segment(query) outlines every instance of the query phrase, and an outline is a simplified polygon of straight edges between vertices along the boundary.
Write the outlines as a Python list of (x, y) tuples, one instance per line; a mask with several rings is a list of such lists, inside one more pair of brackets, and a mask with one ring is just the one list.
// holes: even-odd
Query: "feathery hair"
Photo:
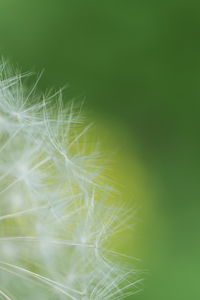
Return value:
[(46, 300), (61, 299), (84, 300), (113, 299), (117, 300), (122, 299), (138, 291), (138, 272), (133, 268), (129, 266), (128, 257), (112, 249), (112, 235), (124, 230), (126, 223), (131, 216), (124, 205), (116, 201), (109, 201), (110, 195), (114, 193), (102, 171), (104, 163), (95, 144), (90, 142), (87, 132), (89, 126), (83, 126), (83, 117), (80, 110), (73, 104), (63, 105), (61, 93), (51, 96), (38, 96), (36, 92), (37, 80), (32, 89), (28, 90), (23, 82), (25, 75), (12, 75), (7, 64), (3, 62), (0, 67), (0, 279), (0, 298), (9, 300), (38, 299)]

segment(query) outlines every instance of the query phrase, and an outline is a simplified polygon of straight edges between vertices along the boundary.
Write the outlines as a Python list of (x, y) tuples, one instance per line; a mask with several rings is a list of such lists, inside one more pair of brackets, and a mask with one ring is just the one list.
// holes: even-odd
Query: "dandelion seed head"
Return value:
[[(123, 264), (121, 259), (123, 255), (112, 248), (112, 236), (123, 231), (132, 215), (125, 209), (124, 204), (117, 200), (112, 203), (108, 198), (113, 197), (114, 190), (102, 172), (106, 164), (97, 146), (90, 142), (88, 132), (90, 125), (86, 126), (80, 108), (73, 102), (67, 105), (63, 104), (61, 91), (54, 95), (38, 96), (36, 91), (40, 75), (30, 90), (25, 87), (23, 80), (26, 75), (12, 75), (4, 62), (0, 67), (0, 208), (0, 274), (4, 274), (0, 287), (0, 296), (9, 299), (4, 292), (9, 291), (9, 295), (14, 295), (15, 299), (42, 299), (103, 300), (121, 299), (138, 291), (139, 279), (136, 271), (132, 265), (128, 263)], [(12, 280), (16, 283), (10, 286)], [(130, 260), (124, 255), (124, 259)]]

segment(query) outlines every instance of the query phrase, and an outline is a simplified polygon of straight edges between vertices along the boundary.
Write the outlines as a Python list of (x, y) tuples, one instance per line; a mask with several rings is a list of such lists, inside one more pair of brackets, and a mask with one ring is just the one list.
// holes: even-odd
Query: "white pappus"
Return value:
[(84, 126), (81, 111), (73, 104), (63, 105), (61, 93), (51, 96), (37, 96), (36, 89), (37, 81), (29, 91), (23, 83), (25, 75), (12, 75), (7, 64), (3, 62), (0, 67), (0, 279), (0, 298), (11, 300), (39, 299), (46, 300), (61, 299), (84, 300), (120, 300), (138, 292), (140, 280), (136, 269), (129, 265), (129, 258), (112, 248), (112, 236), (124, 230), (128, 221), (132, 216), (121, 201), (111, 201), (114, 191), (109, 186), (109, 182), (103, 175), (104, 162), (96, 144), (90, 141), (90, 136), (87, 132), (90, 126)]

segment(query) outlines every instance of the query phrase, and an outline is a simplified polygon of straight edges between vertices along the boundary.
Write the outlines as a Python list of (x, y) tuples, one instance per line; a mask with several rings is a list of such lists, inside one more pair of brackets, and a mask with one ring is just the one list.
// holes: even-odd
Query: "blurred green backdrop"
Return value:
[[(172, 0), (165, 1), (101, 0), (56, 0), (2, 0), (0, 4), (0, 54), (21, 66), (23, 71), (46, 69), (39, 86), (44, 89), (52, 87), (58, 88), (69, 82), (70, 86), (66, 93), (66, 99), (72, 96), (86, 96), (85, 109), (91, 112), (93, 116), (111, 124), (112, 130), (119, 131), (121, 150), (125, 155), (137, 152), (138, 163), (148, 172), (149, 180), (145, 192), (147, 196), (146, 203), (140, 210), (150, 208), (151, 217), (143, 221), (137, 241), (140, 245), (138, 255), (143, 258), (142, 267), (149, 269), (142, 293), (131, 298), (140, 300), (199, 299), (200, 295), (199, 281), (200, 263), (199, 257), (200, 243), (199, 235), (200, 221), (199, 212), (200, 208), (199, 195), (199, 148), (200, 46), (200, 2), (192, 0), (188, 1)], [(147, 197), (153, 190), (153, 195)], [(143, 215), (149, 215), (147, 210)], [(130, 159), (130, 165), (134, 161)]]

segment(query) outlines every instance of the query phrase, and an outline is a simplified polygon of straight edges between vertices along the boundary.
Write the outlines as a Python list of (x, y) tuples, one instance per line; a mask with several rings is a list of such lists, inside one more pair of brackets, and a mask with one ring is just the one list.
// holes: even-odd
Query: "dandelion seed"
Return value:
[(99, 300), (122, 299), (138, 291), (138, 283), (137, 272), (131, 267), (127, 268), (127, 263), (123, 266), (121, 258), (129, 260), (129, 256), (119, 253), (110, 247), (112, 235), (121, 232), (131, 216), (118, 202), (111, 205), (108, 200), (111, 189), (107, 188), (109, 184), (101, 173), (103, 164), (98, 152), (84, 139), (91, 125), (83, 126), (83, 119), (74, 104), (64, 107), (60, 92), (52, 97), (40, 99), (36, 95), (36, 87), (40, 76), (29, 92), (23, 84), (23, 75), (16, 75), (8, 77), (7, 65), (3, 62), (0, 68), (0, 203), (0, 274), (2, 279), (0, 285), (0, 295), (5, 299), (11, 299), (13, 294), (15, 299), (47, 299)]

